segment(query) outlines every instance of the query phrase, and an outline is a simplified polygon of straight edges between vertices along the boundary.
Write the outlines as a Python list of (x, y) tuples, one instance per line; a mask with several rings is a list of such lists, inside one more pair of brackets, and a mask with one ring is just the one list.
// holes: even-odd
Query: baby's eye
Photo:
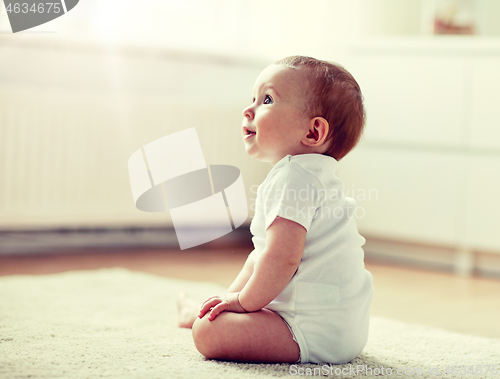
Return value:
[(272, 104), (273, 102), (272, 98), (268, 95), (266, 95), (264, 102), (264, 104)]

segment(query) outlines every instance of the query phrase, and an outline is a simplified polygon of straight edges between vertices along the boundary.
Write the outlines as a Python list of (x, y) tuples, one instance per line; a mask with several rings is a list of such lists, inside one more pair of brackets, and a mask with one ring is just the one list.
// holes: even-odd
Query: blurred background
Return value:
[[(254, 79), (269, 63), (289, 55), (306, 55), (341, 63), (354, 75), (363, 90), (368, 118), (366, 131), (361, 144), (342, 161), (337, 173), (344, 181), (347, 194), (356, 199), (359, 231), (366, 237), (366, 259), (398, 267), (426, 268), (455, 274), (500, 278), (500, 106), (500, 1), (494, 0), (313, 0), (309, 1), (147, 0), (136, 2), (121, 0), (82, 0), (66, 15), (36, 28), (12, 34), (3, 3), (0, 12), (0, 254), (6, 256), (88, 250), (95, 260), (102, 248), (178, 248), (169, 214), (142, 213), (135, 208), (130, 188), (127, 163), (129, 156), (143, 145), (171, 133), (195, 126), (208, 164), (231, 164), (241, 169), (250, 209), (255, 198), (255, 186), (261, 183), (271, 167), (246, 156), (241, 136), (242, 109), (251, 101)], [(250, 240), (245, 225), (222, 241), (231, 245)], [(411, 275), (399, 270), (390, 286), (402, 284)], [(41, 259), (33, 267), (48, 261)]]

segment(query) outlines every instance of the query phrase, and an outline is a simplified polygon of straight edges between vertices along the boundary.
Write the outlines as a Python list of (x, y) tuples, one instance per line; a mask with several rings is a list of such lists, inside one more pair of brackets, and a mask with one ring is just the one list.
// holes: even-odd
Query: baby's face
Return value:
[(293, 155), (305, 153), (305, 146), (300, 142), (307, 133), (309, 119), (304, 111), (305, 102), (303, 96), (307, 83), (307, 74), (302, 71), (284, 66), (274, 64), (267, 67), (257, 78), (253, 91), (253, 103), (243, 110), (244, 118), (242, 124), (243, 136), (247, 154), (259, 160), (274, 164), (289, 154)]

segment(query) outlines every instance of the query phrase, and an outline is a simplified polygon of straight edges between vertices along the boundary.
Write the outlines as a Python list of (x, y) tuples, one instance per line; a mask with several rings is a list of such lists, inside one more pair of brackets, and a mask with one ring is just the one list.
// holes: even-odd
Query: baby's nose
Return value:
[(251, 119), (253, 116), (252, 106), (250, 106), (246, 107), (243, 111), (243, 116), (246, 118)]

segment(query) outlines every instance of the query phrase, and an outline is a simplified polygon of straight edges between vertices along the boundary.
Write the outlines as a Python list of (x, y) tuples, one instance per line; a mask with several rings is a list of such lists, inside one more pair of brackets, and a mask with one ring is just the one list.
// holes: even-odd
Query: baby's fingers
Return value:
[(201, 318), (212, 308), (218, 304), (221, 303), (221, 299), (218, 297), (213, 297), (208, 299), (203, 303), (203, 304), (200, 310), (198, 317)]
[(226, 302), (222, 302), (213, 307), (213, 308), (210, 312), (208, 318), (209, 321), (213, 321), (219, 314), (227, 310), (228, 306), (228, 303)]

